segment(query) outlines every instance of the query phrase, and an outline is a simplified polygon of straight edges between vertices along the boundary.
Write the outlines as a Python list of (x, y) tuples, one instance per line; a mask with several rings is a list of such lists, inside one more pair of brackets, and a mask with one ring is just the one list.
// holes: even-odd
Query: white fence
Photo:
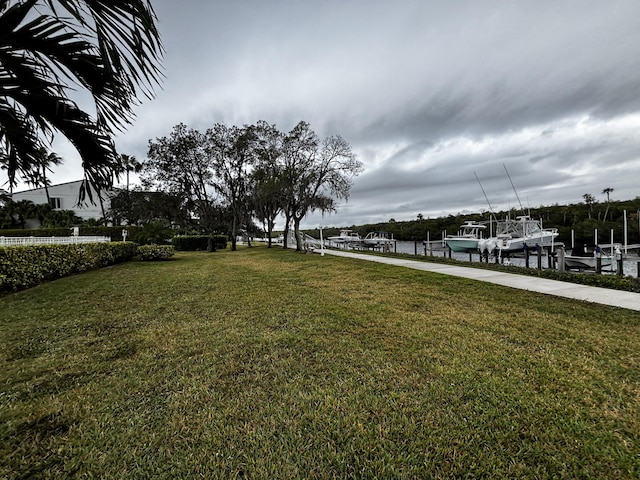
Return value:
[(110, 237), (102, 236), (89, 236), (45, 237), (8, 237), (0, 236), (0, 247), (5, 246), (45, 245), (48, 244), (73, 244), (96, 243), (103, 243), (112, 241)]

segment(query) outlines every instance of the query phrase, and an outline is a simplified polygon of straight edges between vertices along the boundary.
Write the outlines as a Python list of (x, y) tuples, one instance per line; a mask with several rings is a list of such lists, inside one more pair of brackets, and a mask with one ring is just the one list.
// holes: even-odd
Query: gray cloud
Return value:
[(116, 140), (120, 150), (144, 159), (148, 140), (167, 135), (179, 121), (203, 130), (217, 121), (240, 125), (265, 120), (287, 131), (300, 120), (308, 121), (319, 135), (341, 134), (365, 164), (365, 172), (355, 180), (350, 199), (331, 217), (309, 216), (307, 224), (347, 225), (452, 213), (489, 208), (473, 173), (478, 174), (494, 208), (517, 204), (503, 165), (507, 166), (522, 200), (533, 205), (578, 202), (587, 191), (597, 196), (606, 187), (614, 188), (614, 198), (632, 198), (639, 194), (635, 173), (640, 168), (640, 28), (640, 1), (603, 2), (599, 0), (533, 0), (520, 2), (377, 0), (304, 2), (299, 0), (265, 1), (154, 1), (167, 51), (165, 84), (155, 100), (141, 105), (136, 123)]

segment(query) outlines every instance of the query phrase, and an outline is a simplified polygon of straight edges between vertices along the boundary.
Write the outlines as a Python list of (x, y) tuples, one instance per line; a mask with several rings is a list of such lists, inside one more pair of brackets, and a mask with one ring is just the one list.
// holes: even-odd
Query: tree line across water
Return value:
[[(630, 200), (544, 206), (528, 209), (527, 214), (542, 220), (544, 226), (558, 228), (559, 234), (558, 241), (570, 245), (572, 238), (578, 244), (582, 243), (593, 244), (596, 229), (600, 244), (610, 243), (610, 231), (614, 230), (614, 243), (624, 243), (624, 217), (626, 211), (627, 221), (627, 240), (629, 244), (640, 244), (640, 197)], [(158, 232), (153, 238), (157, 240), (177, 232), (193, 232), (198, 230), (197, 223), (185, 208), (182, 197), (164, 192), (153, 192), (135, 188), (131, 190), (121, 190), (112, 200), (112, 208), (107, 211), (113, 224), (141, 225), (147, 231)], [(474, 214), (459, 214), (427, 219), (419, 214), (416, 219), (407, 221), (390, 220), (386, 222), (339, 227), (327, 227), (322, 231), (325, 237), (338, 234), (341, 228), (349, 228), (363, 236), (372, 231), (388, 231), (396, 239), (409, 241), (440, 240), (444, 233), (455, 233), (465, 221), (487, 221), (490, 215), (486, 212)], [(28, 201), (12, 202), (7, 198), (0, 200), (0, 229), (23, 229), (25, 218), (40, 218), (42, 227), (67, 227), (77, 225), (96, 227), (104, 223), (104, 219), (91, 219), (84, 222), (71, 211), (52, 210), (47, 204), (35, 205)], [(231, 216), (228, 208), (220, 208), (216, 214), (211, 229), (224, 234), (229, 231)], [(268, 233), (265, 226), (251, 220), (243, 225), (243, 232), (254, 237), (264, 237), (280, 235), (281, 231)], [(496, 217), (505, 218), (508, 214), (513, 218), (523, 212), (513, 210), (496, 212)], [(319, 239), (320, 233), (316, 228), (304, 232)]]
[[(558, 229), (559, 235), (557, 240), (571, 246), (572, 236), (576, 244), (584, 243), (594, 245), (596, 229), (598, 233), (598, 244), (609, 244), (612, 229), (614, 234), (614, 243), (624, 243), (624, 218), (626, 210), (627, 240), (629, 244), (640, 244), (640, 196), (632, 200), (598, 202), (592, 194), (587, 196), (586, 201), (573, 204), (544, 206), (528, 209), (524, 212), (515, 209), (495, 212), (496, 218), (501, 219), (508, 217), (514, 218), (525, 213), (533, 218), (541, 219), (545, 227)], [(445, 231), (449, 234), (456, 234), (465, 221), (489, 221), (490, 215), (489, 211), (472, 214), (455, 214), (431, 219), (418, 215), (416, 219), (407, 221), (397, 221), (393, 220), (372, 224), (344, 226), (358, 233), (362, 236), (371, 231), (387, 231), (396, 239), (409, 241), (440, 240)], [(323, 236), (338, 235), (340, 228), (329, 227), (323, 230)], [(319, 239), (319, 230), (314, 229), (304, 231)]]

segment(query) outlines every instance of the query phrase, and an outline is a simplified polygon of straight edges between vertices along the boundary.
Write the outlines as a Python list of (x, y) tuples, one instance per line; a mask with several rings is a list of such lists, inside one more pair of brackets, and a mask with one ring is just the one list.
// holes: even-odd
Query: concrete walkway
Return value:
[(460, 277), (526, 290), (606, 305), (640, 311), (640, 293), (628, 292), (565, 282), (522, 275), (499, 272), (486, 269), (475, 268), (397, 258), (369, 255), (343, 250), (324, 250), (325, 254), (333, 255), (370, 261)]

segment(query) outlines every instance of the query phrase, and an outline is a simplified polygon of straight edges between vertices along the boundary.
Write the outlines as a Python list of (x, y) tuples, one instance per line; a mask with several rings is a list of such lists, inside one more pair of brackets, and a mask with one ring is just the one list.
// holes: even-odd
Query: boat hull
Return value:
[(503, 253), (520, 252), (524, 250), (525, 244), (530, 251), (534, 251), (537, 245), (540, 247), (548, 247), (553, 245), (555, 239), (559, 234), (555, 231), (549, 231), (544, 233), (529, 237), (519, 237), (515, 238), (501, 237), (492, 237), (480, 242), (479, 249), (482, 250), (487, 249), (491, 252), (495, 247)]
[(478, 239), (473, 238), (447, 238), (446, 241), (447, 246), (454, 252), (478, 252)]
[(557, 234), (554, 235), (550, 234), (548, 235), (540, 236), (529, 238), (525, 238), (513, 239), (507, 242), (505, 246), (502, 250), (504, 252), (523, 251), (526, 243), (528, 249), (533, 250), (536, 248), (536, 245), (541, 246), (539, 247), (551, 246), (555, 237), (557, 237)]
[(342, 230), (338, 236), (331, 236), (326, 239), (333, 244), (349, 246), (360, 244), (362, 240), (360, 236), (356, 233), (349, 230)]
[[(595, 269), (597, 265), (597, 257), (587, 257), (566, 255), (564, 258), (566, 268), (585, 269)], [(604, 256), (600, 258), (601, 262), (601, 267), (607, 267), (611, 266), (613, 261), (611, 256)]]
[(368, 246), (372, 246), (387, 245), (395, 243), (396, 239), (366, 239), (361, 242)]
[(345, 238), (333, 237), (329, 237), (327, 240), (334, 243), (339, 244), (349, 243), (360, 242), (361, 240), (357, 238), (348, 238), (350, 239)]
[(389, 245), (395, 243), (396, 240), (391, 237), (387, 232), (369, 232), (362, 241), (365, 246), (370, 248), (385, 245)]

